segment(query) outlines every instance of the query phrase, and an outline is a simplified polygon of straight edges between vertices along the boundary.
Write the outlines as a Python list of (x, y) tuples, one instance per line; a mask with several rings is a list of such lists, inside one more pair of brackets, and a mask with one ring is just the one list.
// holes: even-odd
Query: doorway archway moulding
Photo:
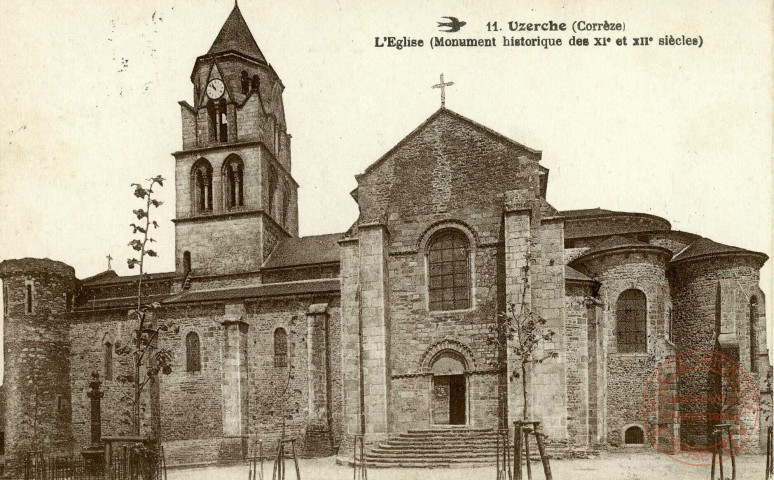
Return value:
[(466, 370), (466, 374), (477, 370), (477, 364), (472, 351), (468, 346), (461, 342), (450, 339), (445, 339), (431, 345), (424, 353), (421, 358), (419, 364), (419, 371), (428, 374), (432, 372), (431, 368), (434, 360), (439, 353), (446, 351), (450, 351), (458, 354), (464, 359)]

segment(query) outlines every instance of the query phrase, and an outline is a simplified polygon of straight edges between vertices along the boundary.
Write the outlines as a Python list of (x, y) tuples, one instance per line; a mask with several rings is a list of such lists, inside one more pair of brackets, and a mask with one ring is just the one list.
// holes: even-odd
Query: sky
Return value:
[[(447, 107), (543, 153), (542, 165), (550, 169), (548, 199), (557, 209), (599, 208), (655, 214), (667, 218), (674, 228), (772, 255), (772, 8), (770, 2), (671, 1), (640, 2), (478, 1), (322, 2), (241, 0), (239, 5), (261, 49), (285, 84), (284, 100), (288, 130), (292, 135), (293, 174), (299, 185), (300, 235), (345, 231), (357, 217), (357, 206), (348, 193), (357, 185), (354, 178), (440, 107), (439, 90), (431, 88), (442, 72), (454, 85), (447, 90)], [(0, 192), (0, 258), (47, 257), (69, 263), (80, 279), (106, 270), (108, 253), (118, 274), (127, 274), (132, 209), (139, 207), (129, 184), (159, 174), (173, 181), (173, 152), (181, 148), (180, 100), (193, 101), (190, 74), (196, 57), (206, 53), (234, 4), (229, 0), (81, 1), (0, 0)], [(550, 37), (563, 39), (562, 47), (428, 48), (443, 16), (454, 16), (467, 23), (453, 38)], [(624, 32), (582, 32), (577, 37), (627, 37), (628, 46), (582, 47), (567, 45), (574, 32), (509, 32), (507, 22), (575, 21), (624, 23)], [(174, 187), (168, 183), (160, 192), (158, 241), (160, 257), (149, 264), (151, 272), (174, 269)], [(702, 47), (632, 46), (632, 37), (702, 36)], [(422, 38), (425, 48), (375, 48), (375, 36)], [(763, 270), (762, 283), (771, 313), (771, 261)], [(487, 22), (496, 22), (503, 32), (487, 32)]]

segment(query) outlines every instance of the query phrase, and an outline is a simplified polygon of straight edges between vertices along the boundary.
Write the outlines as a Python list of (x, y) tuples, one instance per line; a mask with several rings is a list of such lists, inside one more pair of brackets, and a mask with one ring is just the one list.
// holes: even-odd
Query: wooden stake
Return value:
[(538, 449), (543, 467), (546, 480), (552, 480), (552, 475), (548, 457), (547, 456), (545, 451), (545, 447), (543, 443), (543, 436), (542, 431), (540, 427), (540, 423), (535, 423), (535, 435)]
[(521, 422), (517, 421), (514, 424), (514, 470), (515, 480), (522, 480), (521, 450), (522, 436), (522, 427)]
[(531, 469), (531, 462), (529, 446), (529, 435), (532, 429), (528, 427), (523, 429), (524, 433), (524, 440), (525, 454), (527, 477), (528, 480), (532, 480)]

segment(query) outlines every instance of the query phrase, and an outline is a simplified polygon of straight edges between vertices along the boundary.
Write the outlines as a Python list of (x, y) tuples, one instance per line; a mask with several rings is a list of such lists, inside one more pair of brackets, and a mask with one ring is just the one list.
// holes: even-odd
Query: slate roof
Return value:
[(671, 252), (666, 248), (650, 244), (634, 239), (617, 235), (613, 235), (603, 240), (574, 260), (576, 261), (588, 258), (604, 252), (634, 248), (644, 248), (661, 250), (667, 253), (671, 256)]
[(285, 295), (335, 293), (340, 291), (340, 282), (338, 278), (281, 283), (265, 284), (222, 289), (200, 290), (185, 292), (167, 299), (161, 303), (168, 304), (214, 301), (224, 300), (281, 296)]
[(262, 268), (281, 268), (338, 262), (340, 261), (338, 241), (344, 237), (343, 232), (330, 234), (284, 239), (274, 250), (264, 264)]
[(575, 269), (565, 264), (565, 281), (586, 282), (593, 282), (593, 280), (589, 277)]
[(256, 42), (237, 4), (234, 7), (209, 50), (207, 54), (216, 54), (231, 51), (236, 51), (252, 57), (266, 64), (266, 60)]
[(737, 255), (747, 255), (758, 256), (765, 261), (769, 256), (759, 252), (755, 252), (741, 248), (727, 245), (715, 242), (707, 238), (700, 238), (678, 253), (672, 259), (673, 263), (710, 256)]
[(603, 209), (596, 207), (598, 208), (568, 210), (560, 211), (556, 215), (566, 218), (576, 218), (594, 216), (610, 214), (620, 213), (609, 210)]
[[(87, 312), (93, 310), (120, 308), (129, 308), (136, 307), (137, 299), (135, 295), (130, 297), (120, 297), (100, 299), (95, 299), (89, 300), (75, 308), (75, 312)], [(172, 296), (171, 294), (163, 294), (161, 295), (152, 295), (143, 297), (143, 303), (146, 304), (154, 302), (160, 302)]]
[[(139, 275), (119, 276), (114, 270), (108, 270), (82, 280), (81, 281), (84, 286), (92, 286), (133, 282), (138, 279)], [(149, 281), (166, 279), (170, 279), (176, 276), (176, 272), (163, 272), (161, 273), (157, 273), (145, 274), (144, 281)]]

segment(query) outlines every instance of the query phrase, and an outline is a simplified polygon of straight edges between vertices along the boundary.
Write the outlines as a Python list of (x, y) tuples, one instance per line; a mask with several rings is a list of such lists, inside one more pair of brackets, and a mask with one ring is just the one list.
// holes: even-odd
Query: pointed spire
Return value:
[(230, 51), (236, 51), (254, 58), (265, 63), (266, 60), (258, 46), (239, 8), (237, 0), (235, 0), (234, 7), (224, 24), (208, 52), (208, 54), (215, 54)]

